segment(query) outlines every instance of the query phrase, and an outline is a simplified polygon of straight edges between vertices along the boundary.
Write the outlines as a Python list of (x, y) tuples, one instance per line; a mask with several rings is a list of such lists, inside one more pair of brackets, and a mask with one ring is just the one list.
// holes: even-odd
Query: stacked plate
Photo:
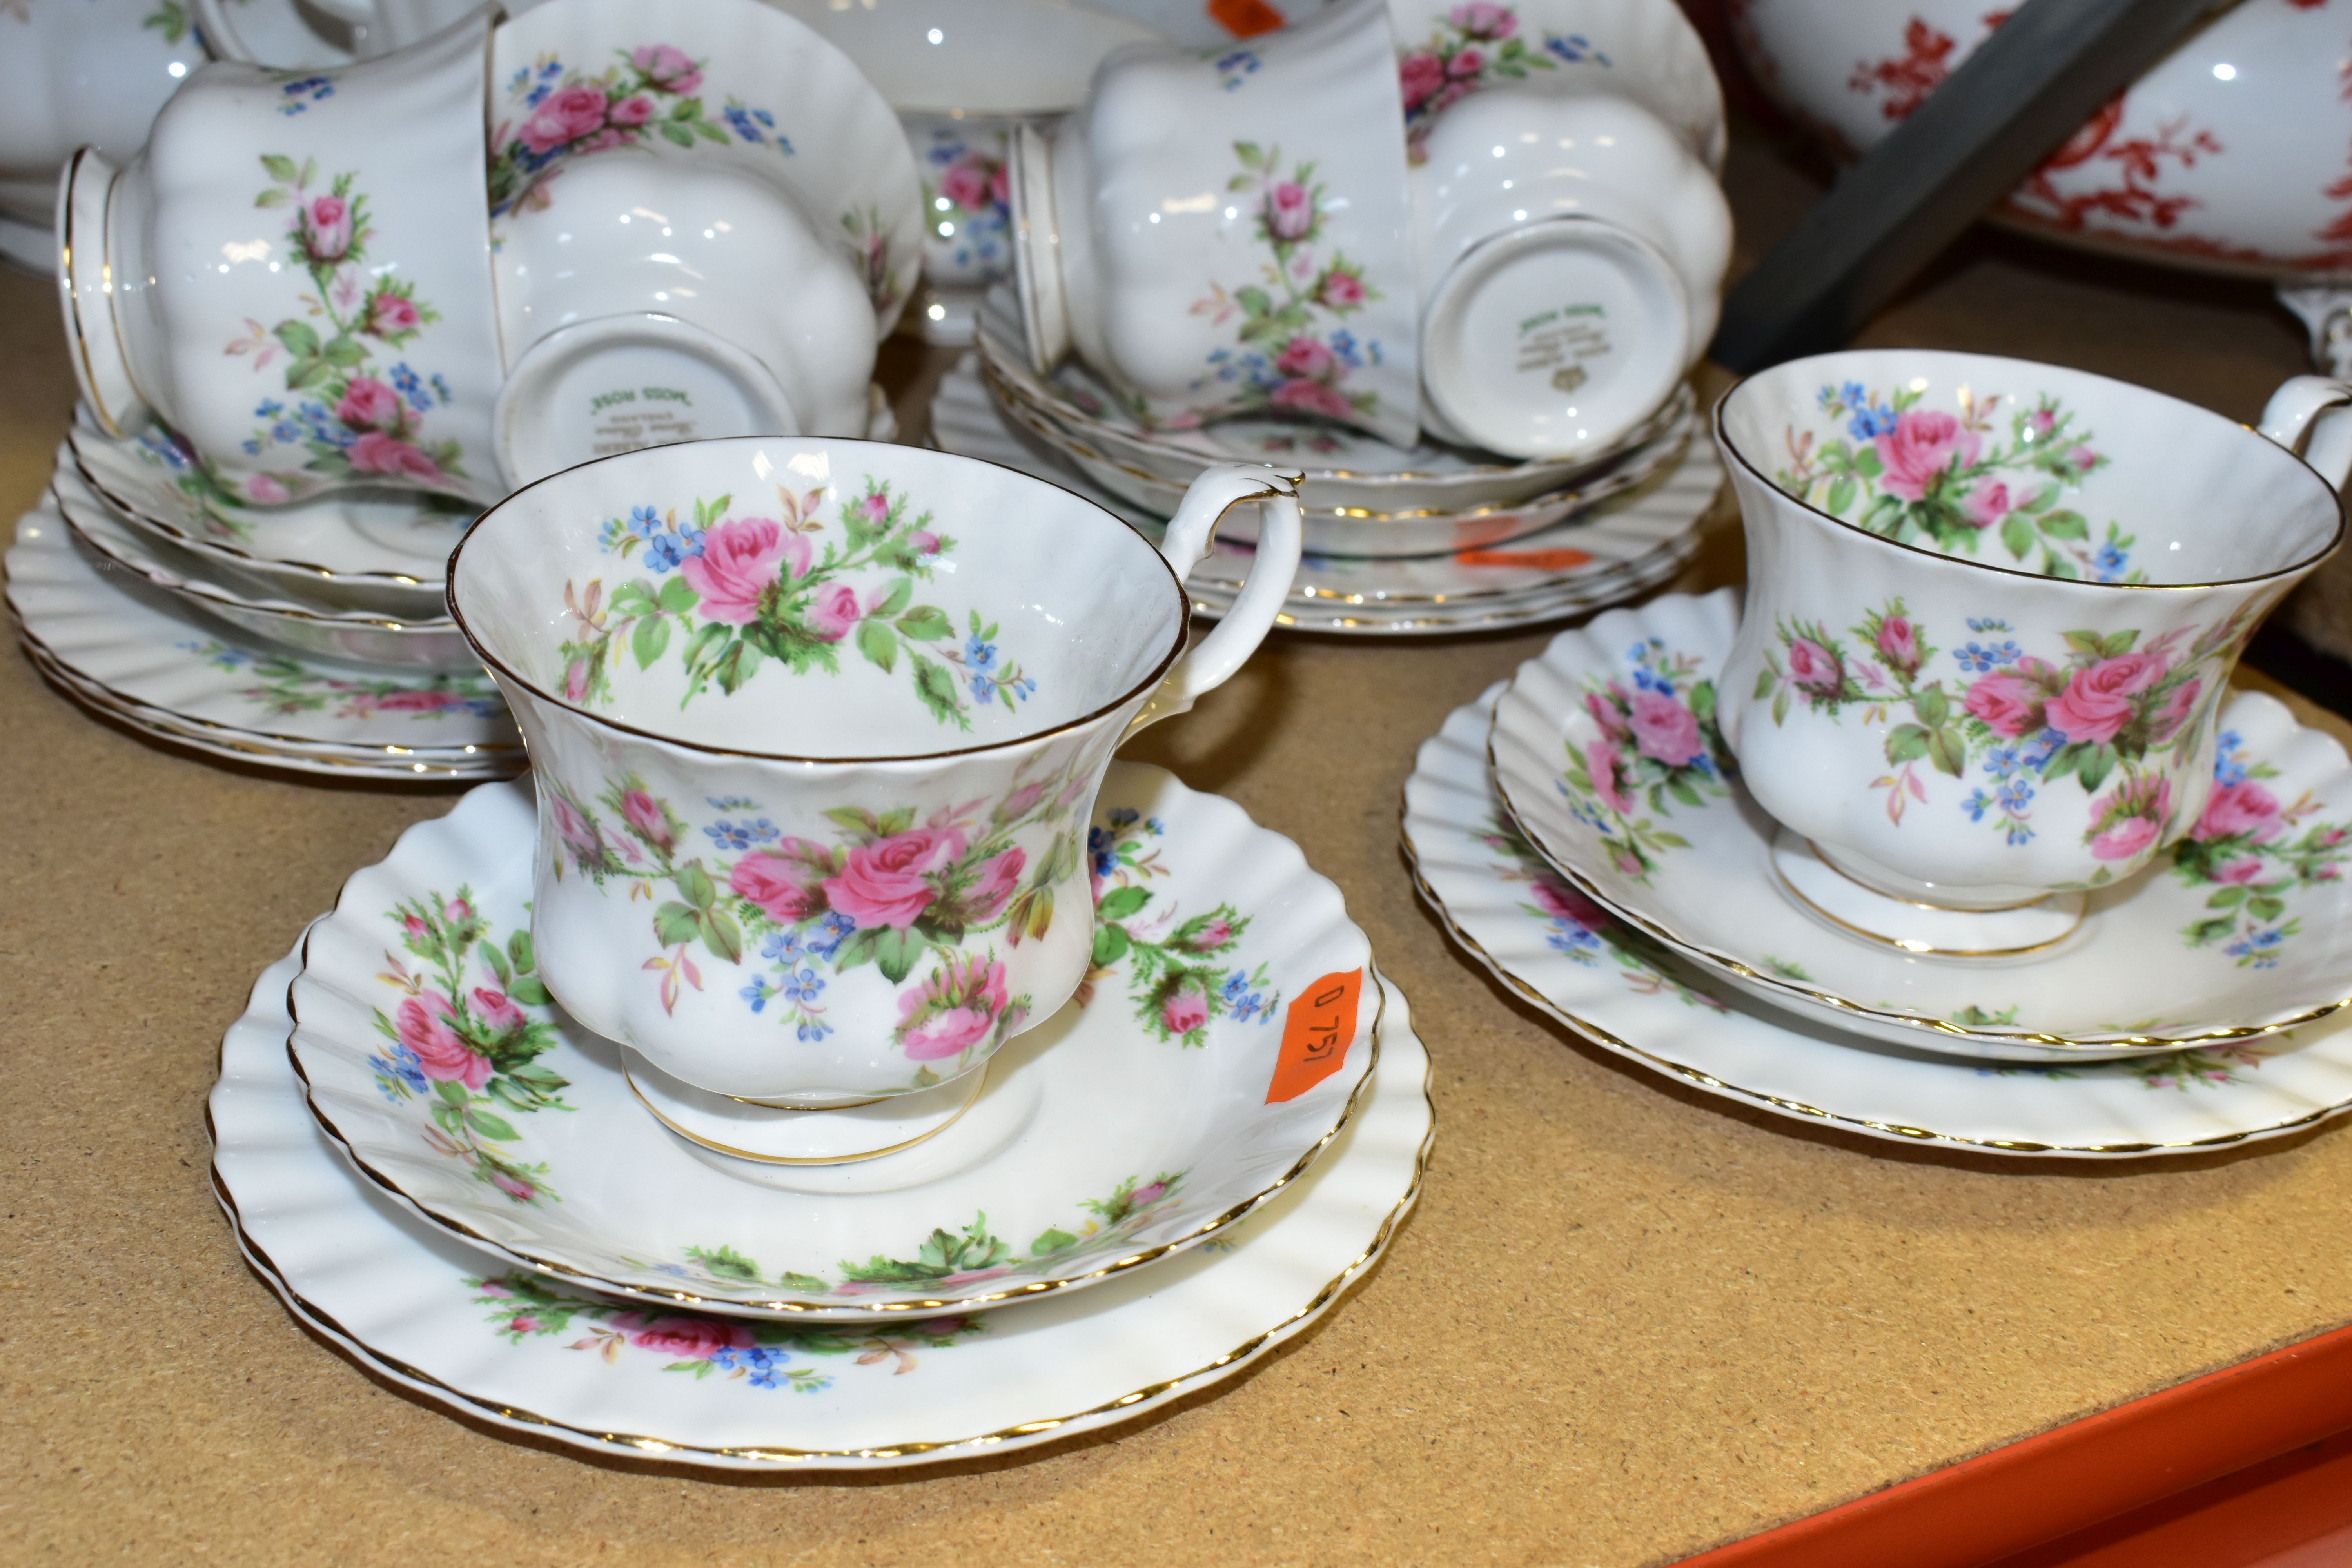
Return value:
[(28, 655), (62, 691), (100, 717), (205, 754), (295, 773), (385, 778), (488, 779), (509, 776), (524, 766), (522, 746), (501, 701), (441, 604), (443, 563), (470, 514), (420, 498), (335, 497), (279, 510), (244, 507), (223, 496), (159, 433), (126, 440), (103, 435), (86, 417), (75, 424), (42, 505), (19, 521), (6, 561), (8, 601)]
[[(1675, 577), (1694, 555), (1722, 481), (1721, 467), (1706, 442), (1689, 440), (1687, 408), (1673, 434), (1560, 489), (1538, 494), (1540, 506), (1566, 508), (1529, 532), (1519, 532), (1516, 513), (1503, 501), (1474, 522), (1505, 542), (1440, 548), (1450, 552), (1412, 556), (1316, 553), (1315, 539), (1328, 542), (1348, 520), (1357, 474), (1310, 468), (1301, 496), (1310, 509), (1310, 542), (1279, 624), (1298, 628), (1364, 636), (1425, 636), (1522, 626), (1570, 617), (1639, 595)], [(1105, 485), (1044, 434), (1034, 410), (1002, 393), (993, 361), (968, 360), (944, 378), (931, 409), (931, 439), (944, 450), (1009, 466), (1084, 494), (1155, 535), (1167, 515)], [(1189, 581), (1196, 614), (1214, 618), (1232, 604), (1247, 571), (1256, 520), (1250, 508), (1237, 508)], [(1324, 433), (1272, 421), (1220, 424), (1221, 440), (1235, 440), (1240, 424), (1265, 425), (1263, 441), (1326, 439)], [(1193, 473), (1209, 460), (1300, 461), (1295, 448), (1193, 457)], [(1473, 525), (1464, 514), (1447, 514), (1439, 531)], [(1379, 445), (1350, 436), (1350, 447)]]
[[(525, 785), (486, 785), (357, 875), (288, 959), (263, 974), (226, 1041), (211, 1104), (216, 1191), (250, 1262), (303, 1322), (384, 1378), (449, 1411), (582, 1448), (726, 1469), (882, 1468), (1025, 1446), (1116, 1423), (1232, 1375), (1333, 1307), (1385, 1247), (1417, 1194), (1431, 1131), (1426, 1056), (1338, 894), (1287, 841), (1156, 768), (1114, 765), (1092, 825), (1097, 960), (1076, 999), (1000, 1052), (970, 1105), (924, 1141), (844, 1164), (765, 1159), (695, 1136), (617, 1046), (572, 1024), (539, 981), (530, 935), (535, 807)], [(1155, 999), (1172, 964), (1200, 974), (1208, 1002), (1179, 1017)]]
[(1714, 682), (1738, 622), (1734, 595), (1666, 597), (1563, 634), (1538, 658), (1454, 714), (1423, 749), (1405, 793), (1403, 833), (1422, 891), (1459, 942), (1515, 989), (1602, 1047), (1714, 1095), (1873, 1136), (2017, 1155), (2110, 1158), (2195, 1150), (2277, 1136), (2352, 1108), (2352, 1016), (2344, 1008), (2352, 960), (2352, 763), (2341, 747), (2265, 695), (2237, 692), (2221, 710), (2216, 776), (2240, 788), (2246, 821), (2200, 822), (2165, 863), (2095, 893), (2072, 932), (2031, 952), (1988, 956), (1899, 950), (1827, 919), (1774, 856), (1769, 818), (1752, 803), (1713, 730)]

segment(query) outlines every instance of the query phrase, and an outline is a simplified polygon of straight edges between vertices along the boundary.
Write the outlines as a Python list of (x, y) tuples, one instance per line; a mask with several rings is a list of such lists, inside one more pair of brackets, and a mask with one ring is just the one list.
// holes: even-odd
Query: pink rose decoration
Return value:
[(1979, 679), (1968, 690), (1962, 703), (1967, 711), (2006, 738), (2015, 739), (2042, 727), (2043, 721), (2039, 694), (2032, 685), (2016, 675), (1998, 674)]
[(1507, 6), (1492, 3), (1488, 0), (1473, 0), (1456, 7), (1450, 13), (1449, 20), (1460, 30), (1472, 36), (1490, 39), (1508, 38), (1517, 32), (1517, 17)]
[(430, 935), (430, 928), (424, 920), (415, 914), (404, 916), (403, 928), (409, 937), (417, 941), (426, 940)]
[(831, 854), (823, 847), (800, 837), (786, 837), (772, 848), (754, 850), (737, 862), (729, 879), (731, 891), (753, 903), (779, 924), (793, 925), (825, 909), (822, 883), (833, 871)]
[(2260, 843), (2276, 836), (2283, 826), (2280, 803), (2265, 786), (2250, 780), (2216, 787), (2189, 837), (2203, 843), (2244, 835)]
[(325, 195), (314, 198), (302, 214), (299, 226), (304, 250), (311, 259), (330, 263), (341, 260), (350, 250), (352, 241), (350, 209), (344, 197)]
[(993, 203), (992, 180), (994, 164), (987, 159), (968, 157), (950, 165), (940, 177), (940, 193), (946, 199), (966, 211), (977, 212), (988, 209)]
[(691, 94), (702, 82), (702, 74), (689, 56), (674, 47), (657, 44), (639, 47), (631, 54), (631, 62), (634, 68), (656, 84), (668, 91), (678, 94)]
[(1624, 787), (1622, 773), (1624, 762), (1614, 746), (1604, 740), (1587, 743), (1585, 750), (1587, 770), (1596, 793), (1606, 805), (1621, 815), (1632, 815), (1637, 807)]
[(410, 689), (387, 693), (372, 700), (372, 706), (380, 710), (415, 712), (431, 712), (445, 711), (461, 705), (465, 700), (453, 690)]
[(1168, 997), (1161, 1009), (1161, 1021), (1171, 1034), (1183, 1035), (1203, 1026), (1208, 1019), (1208, 1006), (1205, 997), (1196, 991), (1180, 990)]
[(2064, 691), (2047, 704), (2044, 721), (2072, 742), (2106, 742), (2118, 733), (2133, 716), (2131, 698), (2156, 683), (2164, 675), (2168, 662), (2162, 655), (2146, 652), (2124, 654), (2075, 672)]
[(1195, 952), (1213, 952), (1230, 942), (1234, 935), (1229, 921), (1222, 918), (1213, 918), (1182, 939), (1183, 945)]
[(1268, 233), (1277, 241), (1294, 242), (1306, 237), (1313, 226), (1314, 215), (1311, 198), (1306, 187), (1295, 182), (1281, 182), (1267, 193), (1263, 211)]
[(673, 1316), (654, 1319), (628, 1335), (632, 1345), (682, 1360), (707, 1360), (721, 1349), (750, 1349), (756, 1342), (748, 1324), (695, 1317)]
[(540, 1193), (534, 1184), (503, 1171), (493, 1170), (490, 1174), (491, 1183), (516, 1201), (527, 1203), (534, 1201)]
[(2122, 861), (2136, 858), (2154, 843), (2159, 831), (2158, 823), (2147, 817), (2135, 816), (2123, 820), (2094, 837), (2090, 845), (2093, 855), (2101, 860)]
[(2075, 470), (2087, 471), (2100, 462), (2100, 457), (2095, 450), (2085, 446), (2077, 446), (2067, 453), (2067, 462)]
[(2046, 437), (2053, 431), (2056, 422), (2055, 411), (2048, 408), (2038, 408), (2028, 417), (2035, 438)]
[(1156, 1181), (1135, 1188), (1129, 1193), (1128, 1201), (1129, 1212), (1144, 1208), (1159, 1201), (1168, 1194), (1168, 1183)]
[(1600, 929), (1607, 921), (1606, 912), (1578, 890), (1549, 872), (1538, 874), (1530, 887), (1536, 903), (1555, 918), (1567, 921), (1589, 931)]
[(1026, 863), (1025, 852), (1016, 846), (999, 854), (984, 863), (979, 879), (965, 897), (972, 919), (981, 921), (993, 921), (1001, 913), (1017, 890), (1019, 879)]
[(581, 856), (593, 859), (602, 854), (604, 847), (600, 833), (572, 803), (558, 794), (551, 798), (559, 835)]
[(1700, 760), (1706, 751), (1696, 716), (1681, 700), (1653, 690), (1636, 691), (1632, 700), (1631, 727), (1641, 752), (1670, 767), (1685, 767)]
[(675, 846), (666, 815), (660, 805), (646, 791), (627, 790), (621, 795), (622, 817), (650, 845), (665, 854)]
[(267, 504), (282, 503), (291, 499), (290, 492), (283, 483), (272, 476), (263, 474), (250, 477), (245, 482), (245, 489), (249, 500)]
[(1459, 50), (1447, 60), (1445, 68), (1448, 76), (1461, 82), (1475, 79), (1483, 68), (1486, 58), (1484, 52), (1476, 47), (1465, 47)]
[(824, 889), (832, 908), (850, 917), (860, 928), (890, 927), (903, 931), (922, 915), (938, 896), (928, 877), (961, 857), (967, 844), (962, 834), (953, 829), (911, 829), (850, 851), (844, 870), (823, 882)]
[(400, 1040), (416, 1058), (425, 1077), (436, 1081), (457, 1081), (469, 1090), (478, 1090), (492, 1074), (491, 1063), (456, 1032), (452, 1005), (439, 993), (428, 991), (404, 1000), (397, 1010), (394, 1027)]
[(1875, 437), (1874, 446), (1884, 468), (1880, 485), (1886, 491), (1910, 500), (1922, 500), (1928, 487), (1949, 468), (1974, 462), (1979, 449), (1979, 438), (1950, 413), (1913, 409), (1899, 416), (1894, 431)]
[(646, 124), (653, 117), (654, 106), (649, 100), (641, 96), (635, 96), (613, 105), (609, 112), (609, 121), (614, 126), (634, 128)]
[(2170, 740), (2193, 711), (2202, 687), (2201, 678), (2192, 678), (2176, 689), (2157, 714), (2154, 722), (2154, 741), (2158, 743)]
[(2015, 503), (2006, 484), (1988, 477), (1981, 479), (1967, 499), (1964, 507), (1965, 519), (1970, 525), (1981, 529), (1997, 526), (2014, 509)]
[(1622, 698), (1622, 689), (1612, 681), (1609, 693), (1592, 692), (1587, 694), (1585, 700), (1588, 710), (1604, 731), (1613, 736), (1622, 736), (1629, 733), (1625, 721), (1612, 697)]
[[(976, 957), (966, 970), (960, 970), (955, 960), (919, 986), (900, 996), (902, 1042), (911, 1060), (933, 1060), (956, 1056), (985, 1038), (995, 1028), (1008, 1004), (1004, 967), (1001, 961), (989, 960), (984, 970)], [(957, 1004), (934, 1012), (918, 1025), (912, 1021), (940, 1002), (952, 999)]]
[(360, 376), (352, 379), (344, 395), (336, 406), (336, 417), (353, 429), (397, 426), (402, 412), (398, 395), (383, 383), (371, 377)]
[(1425, 52), (1404, 56), (1400, 62), (1400, 81), (1404, 109), (1409, 112), (1419, 108), (1442, 87), (1444, 79), (1444, 66), (1436, 56)]
[(1919, 645), (1915, 626), (1905, 616), (1889, 616), (1881, 623), (1876, 640), (1877, 650), (1889, 666), (1906, 675), (1916, 673), (1921, 662)]
[(817, 636), (825, 642), (839, 641), (856, 627), (861, 618), (861, 608), (856, 592), (847, 584), (837, 584), (820, 591), (809, 612), (809, 619)]
[(1338, 418), (1352, 418), (1356, 413), (1354, 406), (1345, 396), (1323, 382), (1312, 380), (1292, 380), (1280, 384), (1269, 395), (1269, 402), (1276, 405)]
[(1275, 366), (1284, 376), (1307, 378), (1324, 376), (1334, 367), (1335, 357), (1325, 342), (1311, 337), (1299, 336), (1290, 339), (1275, 359)]
[(2214, 881), (2231, 885), (2244, 885), (2258, 880), (2263, 868), (2262, 860), (2249, 858), (2231, 861), (2216, 868), (2212, 874)]
[(1342, 270), (1333, 270), (1324, 278), (1318, 292), (1320, 302), (1329, 309), (1342, 310), (1361, 305), (1365, 301), (1366, 291), (1360, 277), (1353, 273)]
[[(800, 535), (787, 532), (779, 522), (764, 518), (725, 521), (707, 531), (701, 554), (686, 558), (679, 569), (701, 599), (696, 612), (705, 618), (741, 626), (757, 619), (766, 592), (786, 577), (806, 572), (810, 548)], [(775, 569), (779, 562), (789, 562), (789, 573), (780, 574)]]
[(604, 126), (607, 99), (602, 89), (583, 84), (561, 89), (543, 100), (525, 121), (519, 134), (526, 146), (533, 154), (544, 154), (601, 130)]
[(518, 1005), (502, 992), (488, 988), (476, 988), (472, 994), (473, 1009), (494, 1035), (501, 1037), (519, 1031), (526, 1026), (528, 1019)]
[(584, 700), (588, 687), (589, 665), (585, 659), (576, 659), (567, 667), (564, 679), (564, 695), (567, 700), (575, 702)]
[(1822, 691), (1834, 692), (1843, 684), (1843, 673), (1838, 658), (1817, 642), (1801, 637), (1791, 639), (1788, 653), (1789, 677), (1798, 685)]
[(412, 300), (395, 293), (387, 292), (378, 296), (371, 308), (366, 329), (376, 336), (387, 338), (418, 330), (422, 323), (421, 314)]
[(352, 471), (437, 482), (447, 478), (436, 463), (418, 447), (379, 431), (368, 431), (359, 436), (345, 453)]
[(1045, 784), (1034, 782), (1021, 786), (1004, 799), (996, 809), (995, 817), (1000, 822), (1013, 822), (1024, 816), (1045, 798), (1047, 787)]
[(928, 530), (918, 530), (907, 536), (908, 546), (918, 555), (938, 554), (940, 547), (940, 540), (937, 534)]

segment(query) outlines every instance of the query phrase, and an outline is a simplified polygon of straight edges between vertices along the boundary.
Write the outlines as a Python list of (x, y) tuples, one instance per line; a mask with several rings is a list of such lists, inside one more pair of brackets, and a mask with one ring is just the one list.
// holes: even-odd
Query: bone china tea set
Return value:
[[(72, 116), (0, 93), (0, 249), (56, 276), (82, 403), (6, 559), (8, 602), (33, 664), (93, 715), (194, 755), (290, 776), (478, 781), (448, 815), (409, 829), (255, 984), (210, 1100), (215, 1186), (245, 1257), (303, 1325), (416, 1398), (505, 1432), (719, 1471), (908, 1467), (1108, 1426), (1228, 1378), (1328, 1311), (1379, 1258), (1418, 1194), (1432, 1131), (1427, 1053), (1339, 893), (1287, 838), (1117, 750), (1234, 676), (1276, 626), (1378, 639), (1589, 618), (1453, 716), (1419, 751), (1402, 823), (1415, 883), (1455, 940), (1529, 1000), (1610, 1051), (1772, 1113), (2016, 1156), (2116, 1157), (2267, 1138), (2352, 1107), (2352, 762), (2231, 672), (2259, 621), (2338, 544), (2352, 386), (2308, 376), (2280, 388), (2258, 434), (2157, 394), (2047, 364), (1901, 349), (1794, 361), (1703, 406), (1688, 376), (1712, 334), (1730, 247), (1721, 91), (1672, 0), (1336, 0), (1239, 40), (1160, 0), (559, 1), (469, 12), (453, 0), (201, 0), (173, 31), (98, 0), (38, 23), (0, 71), (106, 76)], [(1747, 592), (1644, 598), (1687, 565), (1728, 476), (1748, 531)], [(873, 379), (893, 330), (957, 349), (911, 447)]]

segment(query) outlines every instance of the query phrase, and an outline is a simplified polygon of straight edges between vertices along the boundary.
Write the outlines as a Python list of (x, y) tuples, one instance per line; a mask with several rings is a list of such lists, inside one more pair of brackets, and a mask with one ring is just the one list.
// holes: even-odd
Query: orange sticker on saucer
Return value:
[(1211, 17), (1223, 26), (1237, 38), (1246, 38), (1279, 29), (1287, 24), (1284, 14), (1265, 0), (1208, 0), (1206, 9)]
[(1323, 976), (1290, 1003), (1286, 1014), (1278, 1058), (1265, 1102), (1270, 1104), (1295, 1100), (1342, 1068), (1356, 1033), (1362, 970)]
[(1512, 567), (1553, 571), (1566, 570), (1591, 563), (1594, 558), (1585, 551), (1570, 548), (1517, 551), (1496, 549), (1474, 549), (1457, 552), (1454, 558), (1456, 563), (1466, 566)]

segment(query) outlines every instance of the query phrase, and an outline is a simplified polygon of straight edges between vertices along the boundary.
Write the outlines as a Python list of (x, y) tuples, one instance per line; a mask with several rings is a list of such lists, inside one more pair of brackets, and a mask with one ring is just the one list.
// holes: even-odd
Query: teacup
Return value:
[(479, 7), (478, 0), (186, 0), (186, 5), (214, 58), (283, 68), (335, 67), (403, 49), (435, 34)]
[[(449, 608), (510, 702), (530, 750), (541, 812), (532, 931), (545, 983), (573, 1016), (697, 1088), (771, 1103), (824, 1105), (913, 1092), (961, 1077), (1071, 996), (1093, 952), (1087, 822), (1111, 753), (1136, 729), (1186, 708), (1241, 666), (1277, 616), (1300, 553), (1295, 474), (1226, 464), (1201, 477), (1157, 549), (1107, 510), (1014, 471), (933, 451), (856, 441), (779, 437), (665, 446), (583, 465), (523, 489), (478, 521), (450, 561)], [(1265, 520), (1252, 576), (1224, 622), (1188, 654), (1183, 581), (1226, 508), (1254, 499)]]
[(849, 261), (784, 189), (727, 163), (587, 158), (566, 174), (560, 203), (522, 205), (501, 221), (495, 273), (508, 375), (495, 411), (499, 468), (511, 487), (589, 459), (666, 442), (751, 435), (863, 436), (877, 343), (872, 303)]
[(406, 486), (485, 501), (501, 493), (490, 453), (490, 409), (501, 378), (489, 270), (481, 116), (488, 60), (486, 12), (404, 52), (305, 78), (226, 62), (197, 68), (156, 119), (147, 146), (119, 173), (87, 148), (68, 167), (58, 194), (59, 276), (80, 391), (111, 435), (132, 434), (156, 416), (186, 440), (211, 481), (243, 502), (278, 503), (342, 486)]
[(1803, 358), (1745, 379), (1717, 405), (1716, 429), (1746, 519), (1749, 586), (1740, 627), (1717, 684), (1719, 725), (1759, 805), (1876, 900), (2000, 917), (2005, 936), (1968, 951), (2016, 951), (2071, 928), (2081, 900), (2044, 896), (2106, 886), (2147, 866), (2168, 843), (2248, 805), (2241, 785), (2216, 791), (2214, 716), (2239, 654), (2263, 616), (2338, 544), (2349, 386), (2299, 377), (2274, 398), (2273, 433), (2291, 443), (2312, 434), (2328, 443), (2325, 479), (2284, 445), (2185, 402), (2086, 373), (2017, 360), (1918, 350), (1885, 350)]
[(1561, 458), (1605, 449), (1659, 407), (1703, 351), (1714, 330), (1732, 235), (1729, 208), (1713, 177), (1675, 129), (1632, 100), (1599, 95), (1569, 96), (1528, 84), (1496, 86), (1451, 105), (1426, 133), (1412, 178), (1422, 307), (1421, 370), (1429, 427), (1445, 438), (1517, 457)]
[(1359, 426), (1410, 448), (1419, 436), (1418, 318), (1406, 163), (1393, 37), (1381, 0), (1356, 0), (1207, 58), (1170, 47), (1126, 48), (1102, 63), (1087, 103), (1051, 139), (1025, 124), (1014, 138), (1013, 180), (1019, 296), (1034, 368), (1044, 374), (1073, 350), (1112, 384), (1139, 419), (1181, 428), (1229, 415), (1286, 411)]
[(128, 160), (143, 142), (155, 114), (188, 75), (207, 60), (202, 43), (185, 25), (160, 26), (154, 0), (79, 0), (69, 5), (16, 6), (0, 12), (0, 226), (11, 258), (47, 269), (55, 242), (22, 230), (49, 227), (56, 202), (59, 168), (79, 146), (94, 146), (117, 162)]
[(488, 187), (492, 215), (502, 223), (520, 208), (568, 205), (565, 184), (574, 171), (616, 157), (667, 169), (717, 163), (771, 183), (792, 199), (843, 255), (867, 291), (877, 337), (890, 331), (914, 287), (920, 263), (923, 216), (913, 157), (889, 105), (839, 48), (784, 11), (756, 0), (698, 0), (690, 5), (647, 6), (639, 0), (549, 0), (499, 26), (492, 42)]
[(923, 181), (925, 296), (910, 311), (906, 321), (931, 342), (971, 342), (980, 292), (1011, 269), (1010, 211), (1005, 173), (1009, 136), (1019, 121), (1059, 117), (1080, 105), (1097, 63), (1121, 45), (1160, 41), (1161, 34), (1127, 20), (1055, 0), (887, 0), (844, 7), (815, 0), (785, 0), (784, 7), (848, 54), (898, 113)]

